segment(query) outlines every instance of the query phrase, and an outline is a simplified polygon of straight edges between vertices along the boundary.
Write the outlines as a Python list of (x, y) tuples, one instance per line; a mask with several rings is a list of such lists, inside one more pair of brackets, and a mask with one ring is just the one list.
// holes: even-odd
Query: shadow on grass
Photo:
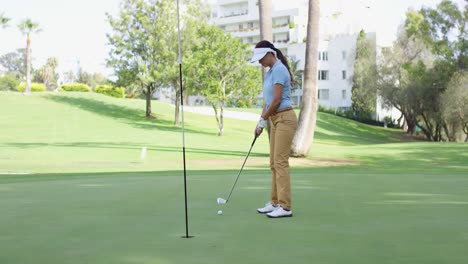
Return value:
[[(181, 128), (174, 125), (172, 121), (162, 119), (158, 118), (150, 120), (145, 118), (145, 114), (144, 110), (139, 110), (114, 104), (110, 104), (105, 102), (89, 98), (68, 96), (59, 94), (61, 95), (48, 95), (43, 97), (58, 103), (67, 104), (77, 108), (107, 117), (125, 122), (137, 128), (146, 129), (156, 129), (164, 131), (171, 131), (175, 132), (181, 130)], [(216, 135), (215, 133), (211, 133), (198, 130), (189, 129), (185, 128), (185, 132), (190, 133), (210, 135)]]
[[(8, 147), (25, 148), (52, 147), (63, 147), (86, 148), (91, 148), (95, 149), (99, 148), (104, 149), (123, 149), (134, 150), (138, 151), (142, 148), (142, 144), (140, 144), (121, 142), (77, 142), (73, 143), (10, 143), (0, 144), (0, 146)], [(220, 155), (237, 157), (240, 156), (246, 156), (247, 152), (243, 151), (230, 151), (217, 149), (201, 148), (186, 148), (186, 153), (207, 154), (218, 156)], [(147, 150), (152, 151), (168, 152), (172, 153), (177, 152), (182, 152), (182, 147), (157, 146), (146, 144)], [(252, 152), (249, 156), (264, 157), (268, 157), (268, 154), (260, 153), (256, 153)]]
[(398, 142), (398, 137), (399, 133), (394, 130), (387, 130), (376, 127), (374, 127), (354, 121), (324, 113), (319, 113), (319, 115), (316, 126), (331, 133), (316, 131), (315, 134), (317, 139), (334, 142), (341, 145), (361, 145), (378, 144), (389, 143), (389, 141)]
[(418, 173), (428, 174), (433, 173), (447, 174), (454, 173), (458, 174), (461, 173), (468, 177), (468, 144), (458, 143), (412, 143), (402, 144), (391, 148), (399, 154), (391, 153), (386, 154), (381, 152), (377, 154), (368, 153), (359, 155), (359, 159), (364, 161), (362, 168), (364, 170), (371, 169), (369, 170), (383, 171), (397, 174)]
[[(133, 177), (131, 178), (140, 177), (183, 177), (183, 170), (169, 170), (165, 171), (138, 171), (116, 172), (89, 172), (67, 173), (46, 173), (13, 175), (0, 175), (0, 184), (20, 182), (37, 182), (59, 180), (65, 180), (99, 178), (106, 178), (113, 179), (121, 177)], [(189, 180), (192, 177), (213, 175), (215, 177), (227, 175), (229, 176), (236, 175), (239, 171), (237, 168), (232, 170), (187, 170), (187, 175)], [(270, 170), (250, 170), (246, 169), (243, 173), (270, 173)]]

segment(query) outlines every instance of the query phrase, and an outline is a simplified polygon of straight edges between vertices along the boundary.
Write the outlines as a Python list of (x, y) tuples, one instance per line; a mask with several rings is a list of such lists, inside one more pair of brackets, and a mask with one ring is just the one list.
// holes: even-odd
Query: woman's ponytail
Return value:
[(285, 65), (288, 70), (289, 74), (290, 74), (291, 82), (292, 83), (294, 82), (294, 78), (289, 65), (287, 58), (282, 54), (281, 50), (278, 49), (273, 46), (273, 44), (272, 43), (273, 48), (272, 49), (276, 51), (277, 55), (277, 58), (281, 60), (281, 62)]

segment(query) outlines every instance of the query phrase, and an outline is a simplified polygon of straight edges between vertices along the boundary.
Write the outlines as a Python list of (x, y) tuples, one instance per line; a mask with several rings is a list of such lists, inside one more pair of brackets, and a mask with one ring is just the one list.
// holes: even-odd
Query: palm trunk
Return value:
[[(259, 9), (260, 31), (260, 39), (263, 40), (267, 40), (273, 43), (272, 24), (271, 2), (271, 0), (260, 0), (259, 3)], [(266, 69), (262, 67), (262, 81), (266, 73)]]
[[(259, 0), (259, 11), (260, 33), (260, 39), (269, 41), (273, 44), (272, 22), (271, 1), (272, 0)], [(261, 67), (262, 75), (262, 79), (263, 81), (267, 71), (267, 69), (262, 67)], [(266, 131), (267, 129), (268, 138), (270, 135), (270, 124), (271, 123), (267, 122)]]
[(298, 157), (303, 157), (307, 155), (313, 142), (315, 128), (316, 124), (318, 105), (318, 80), (317, 76), (318, 68), (318, 63), (317, 59), (319, 39), (319, 27), (320, 5), (320, 0), (309, 0), (308, 21), (307, 32), (306, 53), (304, 74), (305, 74), (303, 90), (302, 107), (299, 115), (298, 126), (291, 147), (291, 156)]
[(30, 48), (31, 44), (30, 35), (28, 32), (27, 37), (26, 58), (26, 85), (25, 92), (26, 94), (30, 94), (31, 92), (31, 52)]
[(260, 36), (261, 40), (267, 40), (271, 42), (273, 41), (272, 32), (272, 21), (271, 4), (271, 0), (260, 0), (259, 3), (259, 9), (260, 31)]

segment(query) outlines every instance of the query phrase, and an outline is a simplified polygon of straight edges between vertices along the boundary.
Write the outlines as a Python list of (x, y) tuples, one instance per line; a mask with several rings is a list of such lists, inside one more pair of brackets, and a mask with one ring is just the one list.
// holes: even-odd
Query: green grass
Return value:
[[(269, 196), (268, 145), (264, 134), (256, 144), (229, 204), (222, 206), (216, 204), (215, 197), (225, 197), (233, 183), (251, 142), (255, 122), (226, 119), (225, 135), (218, 138), (214, 117), (185, 113), (189, 207), (189, 223), (191, 239), (179, 238), (185, 234), (181, 144), (181, 128), (173, 125), (173, 108), (163, 103), (152, 102), (157, 120), (144, 120), (144, 101), (117, 99), (94, 94), (48, 93), (25, 96), (14, 93), (0, 93), (0, 264), (35, 263), (220, 263), (409, 263), (465, 263), (468, 244), (468, 144), (417, 142), (403, 142), (400, 131), (368, 126), (327, 114), (319, 113), (315, 140), (310, 155), (306, 160), (292, 161), (293, 218), (272, 220), (256, 213), (255, 208), (263, 204)], [(148, 146), (147, 160), (140, 160), (141, 146)], [(215, 213), (220, 208), (225, 212), (221, 217)], [(5, 174), (27, 172), (32, 174)]]

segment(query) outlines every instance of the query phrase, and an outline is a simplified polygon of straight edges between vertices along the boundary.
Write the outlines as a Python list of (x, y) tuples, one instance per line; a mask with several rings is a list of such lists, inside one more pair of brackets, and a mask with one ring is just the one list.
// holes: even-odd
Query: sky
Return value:
[[(105, 63), (110, 48), (107, 44), (106, 33), (110, 33), (111, 29), (106, 19), (106, 12), (114, 16), (118, 14), (120, 0), (0, 0), (0, 12), (12, 19), (6, 29), (0, 29), (0, 55), (26, 47), (26, 38), (19, 30), (17, 26), (22, 20), (29, 18), (38, 23), (42, 31), (31, 36), (33, 65), (36, 69), (42, 66), (49, 57), (57, 57), (59, 61), (59, 74), (71, 70), (76, 72), (79, 66), (85, 71), (93, 73), (97, 71), (111, 78), (112, 73), (111, 69), (106, 68)], [(434, 7), (442, 0), (321, 0), (321, 21), (324, 25), (331, 20), (331, 14), (340, 13), (339, 20), (334, 20), (333, 26), (328, 26), (326, 30), (330, 33), (350, 33), (358, 31), (362, 28), (367, 32), (376, 32), (378, 46), (389, 46), (396, 37), (398, 27), (404, 20), (408, 8), (418, 9), (422, 6)], [(300, 5), (305, 0), (273, 0), (273, 8), (293, 8)], [(462, 6), (464, 0), (453, 0)]]

